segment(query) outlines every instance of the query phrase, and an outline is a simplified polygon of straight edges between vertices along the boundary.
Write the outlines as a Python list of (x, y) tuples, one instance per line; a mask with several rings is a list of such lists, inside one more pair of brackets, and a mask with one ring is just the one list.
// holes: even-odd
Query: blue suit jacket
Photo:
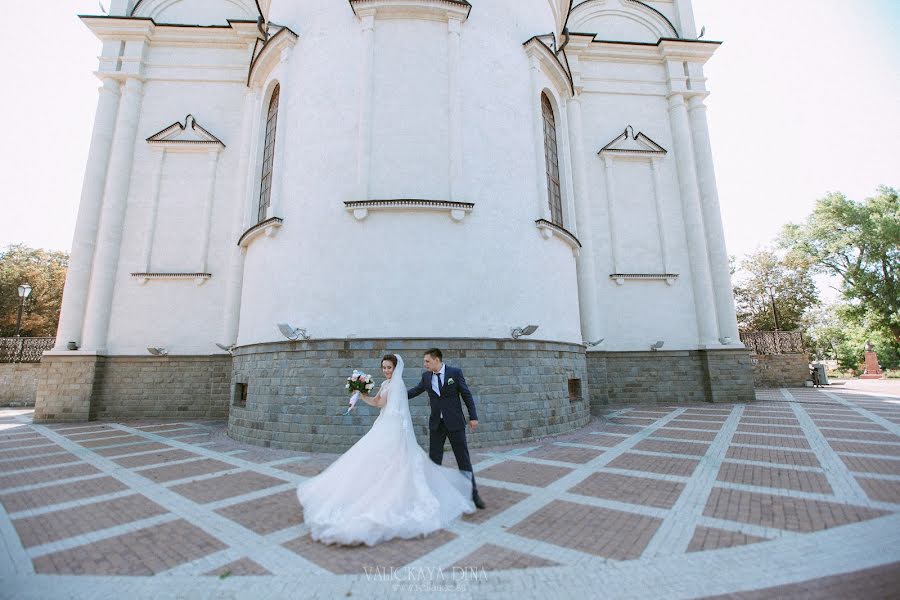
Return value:
[(466, 420), (463, 414), (460, 398), (465, 403), (470, 420), (477, 420), (477, 416), (473, 397), (467, 385), (461, 369), (445, 365), (445, 374), (440, 396), (435, 393), (432, 387), (433, 372), (429, 371), (423, 372), (420, 382), (414, 387), (408, 390), (408, 398), (414, 398), (427, 390), (430, 399), (431, 413), (429, 421), (429, 427), (432, 431), (437, 429), (442, 415), (447, 429), (453, 431), (465, 428)]

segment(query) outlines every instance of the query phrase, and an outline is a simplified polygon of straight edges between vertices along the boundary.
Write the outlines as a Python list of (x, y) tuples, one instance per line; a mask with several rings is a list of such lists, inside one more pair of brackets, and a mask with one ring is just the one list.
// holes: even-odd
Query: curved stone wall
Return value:
[[(234, 349), (232, 380), (232, 396), (227, 434), (236, 440), (262, 446), (306, 451), (343, 452), (367, 432), (377, 415), (377, 409), (361, 403), (351, 416), (343, 416), (348, 395), (344, 389), (345, 377), (355, 368), (371, 373), (380, 384), (380, 358), (386, 353), (399, 353), (406, 363), (405, 383), (411, 388), (422, 374), (422, 353), (432, 345), (443, 349), (445, 363), (462, 369), (475, 399), (479, 422), (476, 432), (467, 431), (469, 447), (518, 442), (573, 430), (588, 424), (590, 414), (584, 346), (540, 341), (455, 339), (449, 340), (403, 339), (325, 340), (257, 344)], [(409, 401), (418, 443), (427, 448), (429, 404), (425, 393)], [(240, 407), (240, 385), (246, 385), (246, 405)]]

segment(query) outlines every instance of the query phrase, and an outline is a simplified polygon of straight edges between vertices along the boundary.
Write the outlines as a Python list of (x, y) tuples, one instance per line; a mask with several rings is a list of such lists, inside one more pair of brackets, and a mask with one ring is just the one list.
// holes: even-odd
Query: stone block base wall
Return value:
[(749, 350), (743, 349), (718, 350), (623, 352), (587, 352), (587, 359), (591, 408), (596, 411), (608, 405), (696, 402), (749, 402), (755, 400)]
[(79, 421), (102, 419), (138, 419), (143, 418), (166, 419), (227, 419), (231, 362), (231, 356), (112, 357), (58, 353), (44, 356), (40, 365), (34, 417), (36, 422)]
[[(380, 382), (380, 360), (385, 353), (399, 353), (405, 361), (404, 381), (409, 388), (417, 383), (423, 371), (423, 351), (435, 345), (443, 351), (445, 363), (462, 369), (475, 398), (479, 424), (474, 433), (467, 429), (469, 447), (523, 441), (579, 429), (590, 421), (584, 347), (577, 345), (541, 342), (461, 339), (454, 340), (320, 340), (252, 345), (235, 349), (232, 391), (233, 401), (239, 402), (240, 385), (246, 385), (246, 406), (231, 405), (228, 434), (236, 440), (264, 446), (309, 451), (343, 452), (368, 431), (379, 411), (361, 402), (351, 415), (343, 416), (348, 396), (344, 386), (346, 377), (355, 367), (371, 374)], [(422, 446), (427, 448), (430, 405), (425, 392), (409, 402), (417, 439)]]
[[(312, 451), (343, 452), (370, 428), (379, 411), (361, 402), (352, 415), (343, 416), (346, 402), (345, 378), (354, 367), (370, 372), (380, 381), (380, 356), (391, 351), (402, 355), (406, 363), (405, 383), (410, 387), (421, 377), (423, 352), (433, 345), (443, 349), (446, 363), (462, 368), (475, 398), (479, 419), (478, 430), (466, 432), (471, 447), (526, 441), (578, 429), (607, 405), (694, 402), (749, 402), (754, 400), (752, 359), (748, 350), (715, 350), (639, 352), (588, 352), (581, 345), (515, 340), (320, 340), (259, 344), (236, 348), (234, 356), (108, 357), (74, 353), (48, 353), (39, 365), (34, 418), (37, 422), (131, 419), (228, 419), (228, 434), (237, 440), (267, 447)], [(427, 446), (429, 403), (424, 393), (410, 402), (417, 440)]]
[(751, 354), (751, 358), (753, 370), (754, 385), (761, 388), (776, 387), (803, 387), (806, 381), (811, 381), (809, 369), (809, 356), (803, 353), (794, 353), (790, 354), (764, 355)]
[(40, 363), (0, 363), (0, 406), (9, 407), (25, 407), (34, 406), (37, 390), (37, 383), (40, 370)]

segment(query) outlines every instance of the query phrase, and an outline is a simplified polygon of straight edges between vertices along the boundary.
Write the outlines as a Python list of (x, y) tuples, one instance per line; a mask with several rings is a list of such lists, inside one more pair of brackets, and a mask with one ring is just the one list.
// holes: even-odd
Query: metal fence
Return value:
[(758, 354), (770, 355), (775, 354), (802, 353), (806, 351), (801, 331), (741, 331), (739, 335), (742, 343), (749, 349)]
[(0, 363), (36, 363), (41, 361), (42, 353), (53, 348), (55, 344), (55, 337), (9, 337), (7, 338), (0, 338)]

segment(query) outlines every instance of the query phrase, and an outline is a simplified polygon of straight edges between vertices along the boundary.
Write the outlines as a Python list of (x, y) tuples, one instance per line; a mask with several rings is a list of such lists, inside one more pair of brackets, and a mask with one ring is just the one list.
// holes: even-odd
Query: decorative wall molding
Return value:
[(272, 73), (282, 60), (283, 53), (292, 51), (299, 36), (287, 27), (283, 27), (265, 41), (257, 39), (247, 77), (247, 86), (251, 88), (263, 86)]
[(619, 285), (624, 285), (625, 281), (633, 280), (646, 281), (665, 281), (667, 285), (673, 285), (679, 276), (679, 274), (669, 273), (654, 274), (634, 273), (614, 273), (609, 275), (609, 278), (613, 280)]
[(147, 234), (142, 260), (143, 273), (154, 273), (152, 266), (154, 243), (158, 226), (161, 184), (167, 161), (180, 159), (167, 157), (171, 154), (186, 153), (205, 153), (208, 157), (205, 175), (197, 175), (196, 188), (205, 180), (205, 192), (201, 198), (201, 213), (199, 217), (199, 247), (194, 266), (196, 273), (205, 273), (208, 268), (208, 251), (212, 220), (212, 207), (214, 200), (218, 158), (225, 145), (220, 139), (197, 123), (193, 115), (187, 114), (184, 124), (177, 121), (146, 139), (150, 146), (159, 151), (154, 162), (150, 192), (150, 217), (148, 221)]
[(645, 30), (646, 39), (631, 40), (639, 42), (656, 41), (662, 38), (680, 38), (678, 31), (669, 19), (657, 10), (638, 0), (589, 0), (574, 7), (569, 14), (568, 27), (573, 31), (589, 31), (596, 32), (606, 37), (600, 26), (604, 19), (613, 19), (626, 20), (639, 25)]
[(254, 225), (245, 231), (238, 240), (237, 245), (243, 248), (247, 248), (252, 241), (261, 236), (270, 237), (274, 237), (282, 225), (283, 219), (279, 217), (272, 217)]
[(137, 279), (142, 285), (151, 280), (158, 280), (165, 279), (169, 280), (184, 279), (193, 279), (198, 286), (202, 284), (211, 277), (211, 273), (164, 272), (136, 272), (131, 274), (131, 277)]
[(349, 0), (351, 8), (357, 16), (373, 15), (377, 18), (399, 18), (449, 21), (451, 19), (466, 20), (471, 10), (471, 4), (465, 0)]
[(439, 211), (447, 211), (452, 219), (458, 222), (463, 220), (474, 208), (474, 203), (413, 199), (392, 199), (386, 200), (352, 201), (344, 202), (346, 210), (352, 213), (357, 220), (362, 220), (366, 218), (370, 210), (403, 211), (416, 210)]
[(574, 96), (574, 89), (572, 79), (570, 74), (548, 42), (552, 43), (552, 33), (545, 36), (535, 36), (526, 41), (523, 46), (529, 58), (536, 60), (541, 70), (554, 84), (559, 95), (564, 98), (570, 98)]
[(217, 137), (198, 124), (192, 114), (188, 114), (183, 125), (177, 121), (169, 126), (146, 139), (153, 147), (176, 152), (219, 152), (225, 148), (225, 144)]
[(542, 236), (546, 239), (557, 237), (570, 246), (575, 257), (579, 256), (582, 245), (578, 238), (566, 229), (562, 227), (544, 219), (537, 219), (535, 224)]
[[(262, 13), (258, 2), (251, 0), (219, 0), (221, 13), (220, 19), (223, 23), (229, 20), (248, 19), (253, 19)], [(158, 19), (164, 15), (167, 10), (180, 2), (180, 0), (137, 0), (131, 11), (131, 16), (140, 17), (146, 17)]]
[(654, 159), (661, 158), (667, 154), (667, 150), (658, 144), (653, 140), (641, 132), (634, 136), (632, 125), (628, 125), (623, 133), (611, 141), (597, 152), (600, 156), (607, 155), (617, 157), (638, 157)]
[[(614, 272), (618, 273), (623, 255), (618, 237), (615, 233), (620, 225), (617, 218), (616, 201), (624, 192), (617, 191), (615, 169), (615, 164), (621, 160), (632, 161), (638, 160), (648, 162), (650, 166), (650, 175), (652, 179), (653, 198), (662, 272), (669, 273), (669, 256), (664, 214), (663, 197), (664, 189), (661, 182), (660, 163), (668, 151), (652, 139), (641, 132), (635, 135), (632, 126), (628, 125), (623, 132), (599, 150), (598, 155), (604, 160), (607, 209), (611, 242), (612, 267)], [(627, 277), (618, 277), (614, 279), (621, 285)], [(673, 283), (666, 277), (655, 277), (665, 279), (668, 284)]]

